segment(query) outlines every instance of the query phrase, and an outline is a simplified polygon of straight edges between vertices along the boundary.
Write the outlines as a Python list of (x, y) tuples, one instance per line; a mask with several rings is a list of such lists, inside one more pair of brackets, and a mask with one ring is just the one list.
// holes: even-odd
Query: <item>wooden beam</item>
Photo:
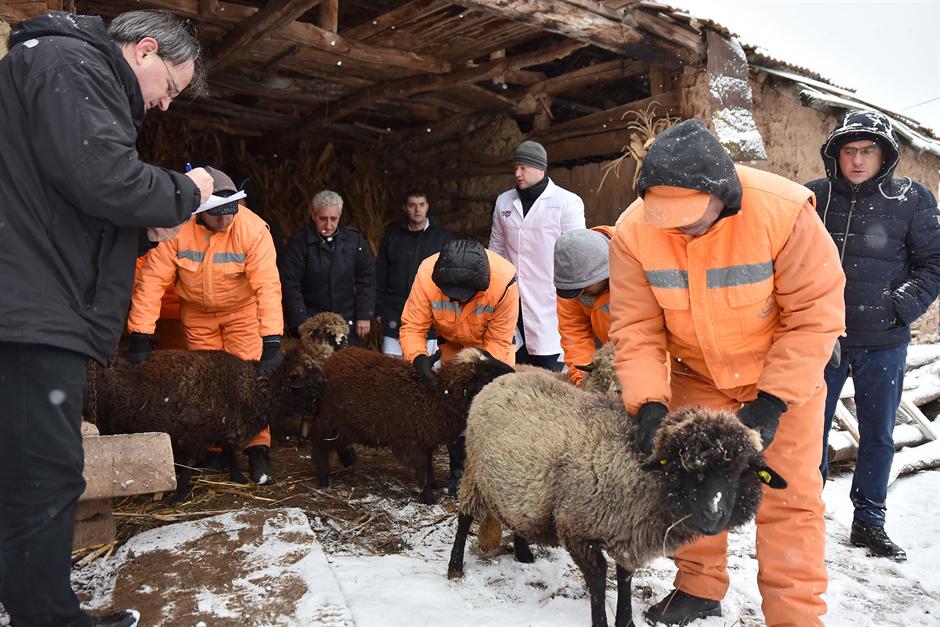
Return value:
[(555, 95), (567, 92), (579, 87), (596, 84), (644, 73), (650, 68), (648, 63), (637, 61), (629, 61), (624, 58), (584, 67), (546, 80), (532, 86), (528, 91), (529, 94), (542, 94)]
[(199, 0), (199, 11), (202, 15), (214, 17), (218, 15), (220, 9), (218, 0)]
[(318, 25), (323, 29), (334, 33), (338, 33), (339, 7), (339, 0), (323, 0), (320, 5), (318, 19)]
[(541, 29), (553, 32), (606, 49), (621, 53), (629, 46), (643, 44), (644, 37), (642, 33), (624, 24), (617, 12), (607, 11), (598, 3), (595, 11), (584, 8), (584, 2), (577, 3), (564, 0), (460, 0), (460, 4), (509, 19), (526, 23)]
[(272, 69), (285, 59), (296, 54), (300, 50), (300, 46), (295, 44), (289, 46), (261, 66), (261, 71), (266, 71)]
[(210, 54), (206, 65), (210, 72), (218, 70), (238, 60), (238, 52), (250, 46), (269, 32), (276, 32), (290, 23), (314, 6), (319, 4), (321, 0), (271, 0), (252, 16), (238, 24), (220, 43), (215, 46)]
[(343, 31), (343, 36), (364, 42), (391, 29), (400, 29), (415, 20), (450, 5), (447, 0), (412, 0), (372, 20)]
[(656, 109), (661, 115), (676, 108), (678, 103), (676, 92), (671, 92), (635, 101), (596, 113), (587, 115), (555, 125), (545, 132), (533, 133), (528, 137), (544, 144), (559, 142), (566, 139), (607, 132), (626, 129), (630, 121), (623, 118), (626, 112), (644, 110), (654, 103), (661, 105)]
[(529, 53), (512, 58), (505, 58), (484, 64), (455, 71), (445, 75), (412, 77), (398, 80), (363, 89), (335, 103), (318, 109), (306, 119), (291, 129), (276, 141), (283, 142), (294, 141), (306, 133), (317, 128), (326, 123), (338, 120), (373, 102), (388, 98), (405, 98), (418, 93), (438, 91), (486, 80), (508, 70), (517, 70), (566, 57), (573, 52), (587, 45), (581, 42), (569, 40), (553, 47)]

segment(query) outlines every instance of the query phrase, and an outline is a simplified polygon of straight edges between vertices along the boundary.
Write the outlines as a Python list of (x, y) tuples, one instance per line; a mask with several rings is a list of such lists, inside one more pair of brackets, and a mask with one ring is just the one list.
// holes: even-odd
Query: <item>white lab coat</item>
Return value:
[(523, 218), (521, 198), (515, 188), (502, 193), (496, 200), (489, 243), (490, 249), (516, 265), (523, 318), (526, 347), (529, 355), (549, 355), (561, 352), (556, 309), (556, 292), (553, 281), (554, 243), (560, 235), (571, 230), (585, 228), (584, 204), (579, 196), (556, 185), (549, 179), (546, 188)]

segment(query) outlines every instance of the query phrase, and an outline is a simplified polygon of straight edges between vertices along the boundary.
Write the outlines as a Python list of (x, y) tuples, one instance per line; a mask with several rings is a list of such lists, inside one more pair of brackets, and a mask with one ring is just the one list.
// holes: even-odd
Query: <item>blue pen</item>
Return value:
[(185, 165), (185, 172), (189, 172), (192, 171), (193, 167), (191, 164), (192, 163), (187, 162)]

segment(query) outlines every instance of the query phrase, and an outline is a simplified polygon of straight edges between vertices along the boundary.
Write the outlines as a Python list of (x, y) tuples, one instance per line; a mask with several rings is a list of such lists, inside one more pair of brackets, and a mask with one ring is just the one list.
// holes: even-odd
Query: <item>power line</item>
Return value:
[(932, 98), (922, 102), (907, 107), (902, 109), (902, 111), (904, 111), (930, 103), (940, 99), (940, 95), (936, 97)]

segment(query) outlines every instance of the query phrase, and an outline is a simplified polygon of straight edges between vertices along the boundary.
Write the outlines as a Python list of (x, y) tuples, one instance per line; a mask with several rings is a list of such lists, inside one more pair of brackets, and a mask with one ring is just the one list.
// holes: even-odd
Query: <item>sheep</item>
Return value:
[(577, 368), (588, 373), (581, 383), (580, 387), (585, 390), (600, 392), (608, 394), (619, 395), (621, 390), (620, 383), (614, 368), (614, 342), (607, 342), (595, 351), (591, 363), (584, 365), (578, 365)]
[(494, 517), (514, 531), (517, 561), (533, 561), (527, 541), (565, 547), (584, 575), (591, 602), (592, 625), (607, 626), (605, 607), (606, 562), (602, 549), (615, 560), (618, 591), (616, 626), (632, 625), (631, 574), (655, 556), (667, 554), (701, 534), (713, 534), (742, 525), (754, 516), (760, 500), (762, 482), (773, 488), (785, 488), (786, 482), (764, 464), (759, 434), (743, 426), (732, 412), (690, 408), (668, 414), (656, 436), (653, 453), (648, 459), (635, 449), (636, 425), (628, 417), (620, 401), (600, 393), (587, 392), (537, 372), (504, 376), (485, 388), (473, 402), (468, 418), (466, 470), (458, 493), (458, 524), (448, 570), (449, 579), (462, 577), (465, 543), (472, 520)]
[(93, 362), (88, 367), (88, 392), (84, 413), (98, 428), (102, 435), (153, 431), (169, 433), (178, 471), (178, 490), (169, 500), (180, 501), (188, 495), (193, 467), (211, 443), (221, 445), (228, 455), (230, 471), (233, 481), (246, 482), (234, 462), (234, 451), (239, 450), (273, 418), (293, 414), (310, 415), (315, 411), (313, 405), (322, 392), (323, 379), (318, 368), (306, 368), (295, 359), (287, 359), (269, 375), (259, 375), (257, 361), (245, 361), (224, 351), (212, 350), (163, 350), (154, 352), (144, 363), (133, 365), (118, 359), (113, 367), (105, 368)]
[(354, 443), (375, 447), (388, 447), (402, 464), (414, 468), (422, 502), (429, 504), (434, 503), (432, 457), (435, 447), (455, 442), (465, 428), (467, 412), (474, 396), (490, 382), (514, 370), (482, 349), (466, 348), (436, 371), (439, 389), (434, 391), (427, 389), (412, 366), (402, 359), (359, 348), (348, 348), (335, 354), (325, 362), (322, 371), (327, 383), (318, 415), (313, 425), (311, 438), (318, 481), (321, 488), (329, 485), (329, 451), (339, 451), (341, 463), (348, 465), (355, 461), (350, 445)]

